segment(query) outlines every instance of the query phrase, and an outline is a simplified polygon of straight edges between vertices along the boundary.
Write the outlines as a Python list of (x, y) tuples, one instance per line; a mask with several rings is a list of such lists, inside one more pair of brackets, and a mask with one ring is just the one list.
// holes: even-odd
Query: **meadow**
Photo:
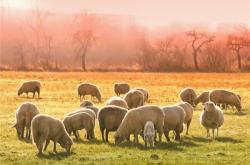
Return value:
[[(0, 160), (0, 164), (70, 164), (173, 164), (250, 164), (250, 73), (225, 73), (221, 74), (213, 73), (118, 73), (114, 72), (110, 73), (91, 72), (81, 73), (61, 72), (57, 73), (45, 72), (0, 72)], [(113, 132), (110, 136), (110, 143), (106, 144), (102, 142), (99, 127), (97, 122), (95, 130), (96, 139), (89, 141), (84, 138), (84, 131), (81, 131), (81, 140), (77, 142), (75, 141), (70, 155), (65, 154), (64, 150), (58, 145), (58, 153), (54, 155), (51, 142), (43, 157), (38, 157), (36, 147), (29, 141), (19, 140), (16, 135), (16, 131), (11, 127), (15, 120), (14, 115), (17, 107), (23, 102), (27, 101), (34, 102), (39, 108), (41, 113), (46, 113), (62, 120), (66, 113), (78, 108), (81, 102), (77, 96), (76, 85), (82, 82), (90, 82), (99, 86), (104, 102), (95, 104), (100, 108), (105, 104), (105, 100), (114, 95), (113, 84), (118, 81), (124, 81), (129, 83), (133, 87), (142, 87), (148, 89), (150, 96), (150, 104), (161, 105), (169, 105), (174, 104), (180, 101), (178, 94), (185, 87), (193, 87), (198, 94), (205, 90), (217, 88), (228, 89), (240, 94), (242, 98), (243, 110), (242, 115), (230, 109), (225, 112), (225, 122), (223, 126), (220, 130), (220, 136), (214, 140), (206, 139), (206, 130), (199, 124), (199, 117), (202, 109), (202, 105), (196, 106), (188, 137), (181, 133), (181, 142), (172, 141), (168, 144), (164, 136), (162, 144), (157, 144), (154, 149), (144, 149), (142, 138), (139, 144), (135, 145), (131, 142), (125, 142), (119, 145), (114, 145)], [(42, 82), (41, 99), (33, 99), (31, 93), (28, 99), (25, 95), (18, 98), (16, 94), (18, 86), (24, 81), (32, 79), (40, 80)]]

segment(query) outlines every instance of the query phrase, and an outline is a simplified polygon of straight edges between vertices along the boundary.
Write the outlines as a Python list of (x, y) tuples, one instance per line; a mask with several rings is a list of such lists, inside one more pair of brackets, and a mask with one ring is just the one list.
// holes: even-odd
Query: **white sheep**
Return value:
[(26, 94), (28, 98), (28, 93), (31, 93), (29, 92), (33, 93), (33, 99), (35, 95), (36, 92), (38, 94), (38, 98), (40, 98), (41, 83), (39, 81), (33, 80), (31, 81), (27, 81), (22, 83), (22, 84), (19, 88), (17, 94), (19, 96), (24, 93), (26, 93)]
[(144, 127), (143, 135), (144, 135), (145, 146), (146, 148), (149, 143), (150, 147), (154, 147), (155, 131), (154, 127), (154, 123), (150, 121), (146, 122), (146, 123)]
[(68, 153), (69, 153), (73, 142), (72, 140), (65, 129), (64, 125), (63, 124), (60, 120), (54, 118), (48, 115), (41, 114), (37, 114), (33, 119), (31, 123), (31, 128), (33, 143), (37, 145), (36, 146), (39, 152), (38, 154), (41, 155), (46, 149), (51, 139), (54, 143), (54, 152), (57, 153), (56, 148), (56, 143), (58, 142), (61, 146), (61, 147), (65, 148)]
[(16, 128), (17, 133), (18, 137), (23, 138), (24, 136), (25, 126), (26, 128), (26, 138), (29, 139), (30, 137), (31, 131), (30, 126), (31, 128), (31, 122), (34, 117), (38, 114), (39, 114), (39, 110), (35, 104), (27, 102), (26, 102), (24, 103), (23, 103), (17, 108), (15, 116), (16, 117), (16, 121), (13, 127)]
[(96, 97), (100, 103), (102, 101), (101, 94), (99, 88), (95, 85), (87, 83), (83, 83), (83, 84), (78, 85), (78, 95), (80, 98), (80, 102), (82, 97), (82, 95), (85, 100), (85, 95), (90, 95), (92, 100), (93, 100), (93, 97)]
[(201, 125), (205, 127), (207, 131), (207, 137), (211, 136), (209, 130), (212, 129), (213, 138), (214, 140), (214, 130), (217, 129), (217, 137), (219, 134), (219, 128), (223, 125), (224, 121), (224, 117), (223, 112), (220, 108), (221, 107), (216, 106), (213, 102), (209, 101), (204, 104), (204, 109), (201, 114), (200, 117), (200, 119)]
[(111, 97), (106, 103), (106, 105), (114, 105), (128, 109), (128, 107), (127, 103), (124, 99), (120, 97), (114, 96), (115, 97)]
[(149, 94), (147, 90), (143, 88), (134, 88), (134, 90), (138, 90), (142, 92), (144, 96), (144, 102), (150, 101), (149, 100)]
[(124, 100), (126, 101), (129, 108), (129, 109), (134, 108), (136, 108), (140, 106), (143, 106), (144, 102), (144, 96), (142, 92), (138, 90), (131, 90), (124, 96)]

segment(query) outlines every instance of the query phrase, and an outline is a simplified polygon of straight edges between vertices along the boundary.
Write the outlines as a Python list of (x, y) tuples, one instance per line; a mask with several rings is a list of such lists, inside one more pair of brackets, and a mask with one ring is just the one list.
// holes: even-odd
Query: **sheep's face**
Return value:
[(13, 127), (14, 128), (16, 129), (18, 137), (21, 137), (22, 135), (22, 130), (20, 126), (16, 124), (14, 124)]
[(19, 88), (18, 91), (17, 95), (20, 96), (23, 92), (22, 93), (22, 88)]
[(214, 109), (215, 105), (213, 102), (206, 102), (204, 105), (204, 111), (209, 112), (210, 112)]
[(119, 144), (125, 140), (125, 138), (123, 137), (115, 136), (115, 144)]
[(154, 141), (154, 139), (155, 133), (150, 133), (146, 135), (146, 137), (148, 140), (151, 145)]
[(64, 136), (66, 137), (62, 138), (63, 139), (59, 141), (60, 146), (63, 148), (65, 148), (68, 153), (70, 152), (71, 147), (73, 144), (73, 142), (71, 138), (69, 137)]

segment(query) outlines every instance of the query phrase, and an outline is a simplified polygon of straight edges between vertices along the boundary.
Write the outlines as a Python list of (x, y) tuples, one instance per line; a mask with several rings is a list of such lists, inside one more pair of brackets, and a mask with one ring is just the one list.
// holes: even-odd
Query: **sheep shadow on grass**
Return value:
[(248, 114), (244, 112), (233, 112), (235, 113), (228, 112), (224, 112), (224, 115), (235, 116), (244, 116)]
[(73, 143), (80, 144), (90, 144), (88, 145), (95, 144), (103, 144), (103, 142), (102, 141), (97, 139), (93, 139), (89, 140), (85, 139), (84, 140), (80, 138), (81, 139), (75, 140), (77, 139), (72, 140), (75, 142)]
[(64, 152), (60, 152), (56, 153), (52, 152), (48, 152), (48, 154), (43, 154), (41, 155), (37, 154), (37, 158), (38, 157), (42, 159), (58, 160), (62, 160), (68, 158), (70, 156), (75, 154), (75, 153), (71, 151), (70, 153)]
[(215, 139), (203, 137), (196, 136), (192, 136), (191, 139), (196, 142), (209, 143), (215, 141), (221, 142), (234, 143), (241, 143), (244, 141), (237, 139), (236, 139), (229, 137), (215, 137)]

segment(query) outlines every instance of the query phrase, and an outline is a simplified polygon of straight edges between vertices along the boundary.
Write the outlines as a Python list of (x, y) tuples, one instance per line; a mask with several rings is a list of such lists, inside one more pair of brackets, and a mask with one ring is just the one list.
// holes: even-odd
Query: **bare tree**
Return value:
[(196, 32), (194, 29), (193, 31), (187, 32), (187, 36), (192, 37), (192, 43), (193, 55), (193, 59), (195, 66), (196, 70), (199, 71), (200, 69), (198, 63), (198, 55), (204, 45), (213, 41), (214, 40), (214, 36), (208, 36), (204, 33)]
[(91, 15), (87, 13), (81, 13), (76, 16), (78, 21), (78, 25), (77, 29), (73, 35), (73, 41), (77, 44), (76, 49), (76, 54), (81, 57), (82, 70), (85, 71), (86, 71), (86, 57), (89, 49), (92, 45), (95, 40), (94, 31), (94, 29), (96, 25), (96, 20), (95, 16)]
[(241, 55), (240, 50), (244, 48), (245, 47), (250, 47), (250, 40), (247, 39), (247, 38), (234, 35), (229, 35), (228, 38), (228, 45), (229, 49), (235, 51), (235, 52), (237, 56), (238, 66), (238, 68), (240, 71), (242, 66), (241, 61)]

